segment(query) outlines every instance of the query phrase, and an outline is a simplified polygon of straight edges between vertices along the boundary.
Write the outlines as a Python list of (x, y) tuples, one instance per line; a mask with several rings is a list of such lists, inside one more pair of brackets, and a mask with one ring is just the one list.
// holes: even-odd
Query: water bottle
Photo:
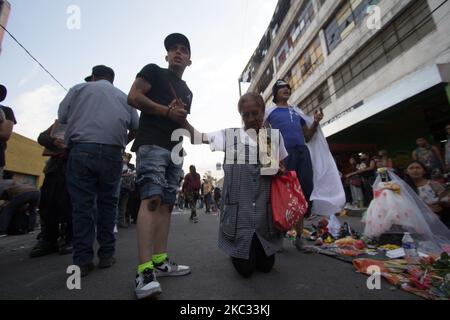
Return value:
[(414, 240), (409, 232), (405, 232), (402, 241), (402, 248), (404, 249), (406, 257), (409, 258), (414, 258), (418, 257), (418, 252), (417, 254), (416, 246)]

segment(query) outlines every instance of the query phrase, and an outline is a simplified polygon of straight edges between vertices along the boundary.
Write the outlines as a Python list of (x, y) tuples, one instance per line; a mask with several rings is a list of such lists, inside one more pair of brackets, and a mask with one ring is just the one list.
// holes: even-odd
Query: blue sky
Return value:
[[(237, 80), (261, 38), (270, 21), (276, 5), (277, 0), (185, 0), (163, 1), (135, 0), (128, 1), (108, 0), (83, 1), (49, 0), (10, 0), (12, 8), (7, 28), (67, 88), (83, 81), (84, 77), (90, 74), (92, 66), (99, 64), (111, 66), (116, 72), (116, 86), (127, 93), (138, 71), (149, 62), (166, 66), (163, 42), (166, 35), (173, 32), (183, 32), (191, 41), (193, 66), (186, 70), (184, 77), (195, 96), (189, 121), (201, 131), (207, 132), (240, 125), (240, 118), (237, 112), (238, 88)], [(53, 122), (56, 116), (59, 101), (64, 97), (65, 91), (45, 73), (9, 36), (5, 34), (0, 59), (0, 82), (8, 87), (9, 93), (5, 103), (14, 109), (18, 122), (15, 131), (33, 139)], [(186, 146), (188, 155), (185, 161), (185, 168), (194, 163), (202, 173), (209, 169), (216, 175), (215, 164), (222, 161), (224, 154), (212, 154), (207, 146)], [(66, 24), (71, 15), (66, 11), (71, 4), (80, 8), (80, 29), (70, 30)]]

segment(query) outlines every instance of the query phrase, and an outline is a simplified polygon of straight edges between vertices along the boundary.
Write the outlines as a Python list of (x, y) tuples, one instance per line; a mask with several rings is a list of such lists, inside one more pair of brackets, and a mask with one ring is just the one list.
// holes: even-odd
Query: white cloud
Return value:
[(57, 85), (46, 84), (34, 90), (23, 93), (13, 100), (12, 107), (18, 124), (14, 128), (14, 132), (18, 133), (31, 139), (36, 140), (39, 134), (51, 125), (57, 117), (57, 110), (59, 103), (65, 96), (65, 92)]
[(36, 77), (39, 71), (39, 66), (38, 64), (34, 64), (33, 68), (19, 81), (18, 87), (21, 87), (28, 83)]

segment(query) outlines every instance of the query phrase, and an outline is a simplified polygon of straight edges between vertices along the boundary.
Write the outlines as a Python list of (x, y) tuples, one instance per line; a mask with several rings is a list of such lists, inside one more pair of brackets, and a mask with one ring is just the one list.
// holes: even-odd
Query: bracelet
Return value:
[(171, 105), (170, 108), (169, 106), (166, 114), (166, 117), (169, 117), (170, 112), (173, 108)]

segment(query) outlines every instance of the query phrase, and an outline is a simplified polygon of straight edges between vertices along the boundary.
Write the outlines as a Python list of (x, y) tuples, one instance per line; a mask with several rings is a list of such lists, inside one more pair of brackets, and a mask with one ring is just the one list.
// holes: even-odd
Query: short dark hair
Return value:
[(406, 167), (406, 169), (413, 164), (418, 164), (422, 167), (426, 174), (428, 172), (428, 168), (426, 167), (424, 163), (418, 160), (413, 160), (411, 161), (410, 161)]
[(114, 76), (106, 76), (94, 75), (96, 82), (97, 81), (102, 80), (106, 80), (112, 83), (113, 85), (114, 81)]
[(253, 92), (249, 92), (240, 97), (238, 104), (238, 111), (241, 112), (242, 105), (247, 102), (252, 101), (259, 105), (262, 109), (263, 112), (265, 112), (265, 105), (264, 100), (260, 94)]
[(7, 94), (7, 90), (5, 86), (1, 85), (0, 86), (0, 102), (4, 100), (6, 98)]

